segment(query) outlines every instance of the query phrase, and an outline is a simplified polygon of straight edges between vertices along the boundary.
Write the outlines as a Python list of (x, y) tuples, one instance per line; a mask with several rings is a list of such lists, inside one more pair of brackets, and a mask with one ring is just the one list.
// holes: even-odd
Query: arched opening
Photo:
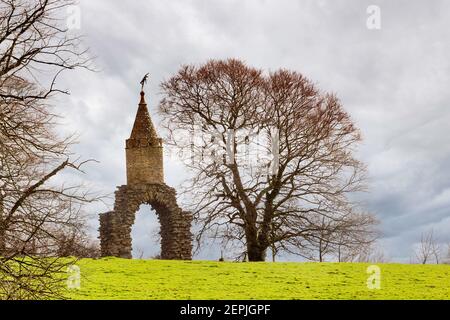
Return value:
[(160, 223), (156, 212), (149, 204), (141, 204), (135, 215), (135, 220), (131, 230), (132, 246), (132, 258), (137, 259), (152, 259), (159, 258), (161, 254), (160, 224)]
[[(135, 251), (133, 256), (150, 256), (156, 253), (155, 249), (160, 247), (150, 240), (148, 245), (145, 244), (145, 236), (155, 234), (155, 227), (160, 226), (161, 239), (160, 243), (161, 259), (175, 259), (190, 260), (192, 256), (192, 234), (190, 230), (192, 218), (191, 214), (182, 210), (177, 204), (175, 189), (171, 188), (164, 184), (144, 184), (146, 185), (120, 186), (115, 193), (115, 198), (114, 210), (100, 214), (100, 240), (102, 256), (115, 256), (125, 258), (133, 258), (132, 251)], [(147, 212), (139, 210), (143, 204), (150, 204), (142, 206), (148, 208)], [(147, 214), (149, 210), (158, 214)], [(132, 238), (133, 234), (135, 239), (133, 244)]]

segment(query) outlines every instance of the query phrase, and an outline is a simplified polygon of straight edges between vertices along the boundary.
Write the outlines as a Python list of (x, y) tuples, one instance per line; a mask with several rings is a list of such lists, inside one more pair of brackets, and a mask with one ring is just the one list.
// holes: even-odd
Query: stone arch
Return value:
[(136, 185), (125, 185), (118, 187), (115, 193), (115, 199), (114, 210), (100, 215), (100, 237), (102, 256), (116, 256), (124, 258), (131, 258), (132, 241), (131, 236), (131, 229), (134, 223), (136, 214), (141, 204), (149, 204), (156, 212), (160, 224), (161, 246), (161, 259), (175, 259), (190, 260), (192, 253), (192, 235), (190, 229), (192, 219), (192, 215), (188, 212), (183, 211), (177, 204), (176, 199), (176, 190), (164, 184), (138, 184)]

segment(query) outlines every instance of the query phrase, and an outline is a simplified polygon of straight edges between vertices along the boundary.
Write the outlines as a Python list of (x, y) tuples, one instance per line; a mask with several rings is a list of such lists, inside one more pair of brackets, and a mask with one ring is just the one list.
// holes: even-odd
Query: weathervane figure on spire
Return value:
[(141, 85), (141, 90), (143, 93), (144, 89), (144, 85), (147, 83), (149, 74), (148, 72), (143, 78), (140, 83)]

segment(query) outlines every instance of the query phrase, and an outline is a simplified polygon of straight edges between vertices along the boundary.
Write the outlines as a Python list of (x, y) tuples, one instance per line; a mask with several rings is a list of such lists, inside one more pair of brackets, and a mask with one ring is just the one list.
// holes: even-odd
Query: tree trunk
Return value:
[(2, 227), (0, 226), (0, 257), (4, 255), (5, 253), (6, 248), (5, 239), (5, 235), (4, 230), (1, 229)]
[(252, 262), (265, 261), (266, 255), (266, 248), (263, 249), (257, 242), (249, 241), (247, 241), (247, 247), (248, 261)]
[(248, 261), (250, 262), (265, 261), (266, 255), (266, 250), (268, 247), (267, 242), (262, 242), (260, 237), (258, 237), (258, 232), (256, 226), (256, 222), (251, 221), (253, 223), (248, 223), (245, 227), (245, 232), (247, 247), (247, 251)]
[(6, 227), (4, 224), (4, 214), (2, 190), (0, 190), (0, 255), (1, 257), (4, 253), (6, 248), (6, 235), (5, 233)]
[(319, 262), (322, 262), (322, 241), (323, 240), (319, 239), (319, 249), (318, 247), (319, 251)]

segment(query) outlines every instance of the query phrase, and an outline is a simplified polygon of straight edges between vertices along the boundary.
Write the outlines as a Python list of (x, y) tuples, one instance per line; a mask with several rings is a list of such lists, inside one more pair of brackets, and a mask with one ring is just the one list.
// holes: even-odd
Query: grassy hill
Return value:
[(366, 283), (369, 276), (366, 271), (369, 264), (357, 263), (243, 263), (199, 261), (130, 260), (113, 258), (96, 259), (83, 259), (78, 264), (81, 270), (81, 289), (70, 289), (69, 296), (74, 299), (450, 299), (450, 265), (425, 265), (379, 264), (381, 271), (381, 289), (368, 289)]

